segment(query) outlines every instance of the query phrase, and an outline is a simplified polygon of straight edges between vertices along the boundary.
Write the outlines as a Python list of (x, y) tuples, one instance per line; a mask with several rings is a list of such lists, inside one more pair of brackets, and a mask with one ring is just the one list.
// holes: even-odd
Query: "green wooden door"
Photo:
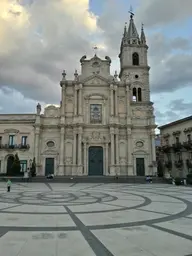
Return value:
[(45, 176), (49, 175), (50, 174), (54, 174), (54, 158), (46, 158), (45, 161)]
[(96, 176), (103, 175), (103, 149), (102, 147), (98, 147), (94, 146), (96, 147), (90, 147), (89, 150), (89, 175), (92, 176)]
[(137, 176), (145, 176), (145, 165), (144, 158), (136, 158), (136, 168)]

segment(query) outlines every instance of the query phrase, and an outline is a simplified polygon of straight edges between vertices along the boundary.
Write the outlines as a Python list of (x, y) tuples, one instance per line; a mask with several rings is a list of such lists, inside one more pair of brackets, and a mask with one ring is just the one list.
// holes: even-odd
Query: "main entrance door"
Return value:
[(145, 165), (144, 158), (136, 158), (136, 168), (137, 176), (145, 176)]
[(94, 176), (103, 175), (103, 149), (102, 147), (94, 146), (93, 147), (89, 147), (89, 172), (88, 172), (90, 176)]
[(49, 175), (50, 174), (54, 174), (54, 158), (46, 158), (45, 161), (45, 176)]

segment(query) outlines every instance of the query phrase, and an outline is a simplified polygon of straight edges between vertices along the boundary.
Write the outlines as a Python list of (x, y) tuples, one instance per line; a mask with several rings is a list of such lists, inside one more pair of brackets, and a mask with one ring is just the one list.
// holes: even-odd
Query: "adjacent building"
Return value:
[(90, 60), (84, 56), (80, 59), (81, 69), (80, 75), (76, 69), (73, 80), (68, 79), (65, 70), (62, 75), (61, 88), (61, 102), (59, 107), (52, 105), (46, 107), (43, 114), (38, 103), (35, 115), (0, 115), (0, 128), (1, 144), (0, 148), (1, 172), (7, 172), (11, 165), (14, 153), (18, 153), (22, 166), (22, 171), (27, 168), (35, 156), (37, 175), (46, 175), (50, 173), (61, 176), (66, 175), (130, 175), (135, 176), (156, 175), (155, 128), (156, 128), (153, 104), (150, 100), (150, 95), (148, 55), (148, 48), (143, 27), (139, 36), (132, 14), (128, 27), (125, 26), (120, 48), (120, 74), (110, 75), (111, 58), (107, 56), (103, 60), (95, 54)]
[(165, 177), (170, 177), (170, 175), (174, 177), (178, 176), (182, 177), (186, 177), (187, 174), (192, 171), (192, 116), (184, 118), (159, 127), (161, 136), (161, 149), (163, 153), (164, 165), (164, 171)]

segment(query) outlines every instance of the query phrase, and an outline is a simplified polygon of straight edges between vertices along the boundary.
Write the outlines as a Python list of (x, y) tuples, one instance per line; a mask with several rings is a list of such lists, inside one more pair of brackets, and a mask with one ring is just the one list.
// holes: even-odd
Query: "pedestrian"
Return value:
[(7, 184), (7, 192), (10, 192), (11, 186), (12, 183), (10, 179), (8, 179)]

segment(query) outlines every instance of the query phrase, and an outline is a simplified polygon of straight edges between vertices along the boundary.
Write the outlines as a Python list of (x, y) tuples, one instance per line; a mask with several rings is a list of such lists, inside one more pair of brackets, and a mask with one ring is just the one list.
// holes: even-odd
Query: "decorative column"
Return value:
[(117, 116), (118, 114), (118, 94), (117, 96), (118, 92), (117, 87), (118, 89), (117, 85), (114, 86), (115, 94), (115, 104), (114, 102), (115, 106), (115, 109), (114, 107), (115, 111), (114, 115)]
[(78, 140), (78, 165), (81, 166), (82, 164), (82, 133), (79, 133)]
[(76, 166), (76, 131), (73, 131), (73, 165)]
[(116, 164), (119, 165), (119, 131), (120, 130), (116, 129)]
[(108, 175), (109, 171), (109, 167), (108, 154), (109, 147), (108, 142), (106, 142), (105, 147), (105, 175)]
[(84, 144), (84, 175), (87, 175), (87, 143), (85, 139)]
[(126, 87), (126, 94), (127, 108), (127, 116), (130, 116), (130, 92), (128, 84)]
[(111, 97), (110, 95), (111, 109), (111, 116), (115, 115), (114, 114), (114, 110), (113, 112), (114, 108), (113, 103), (114, 105), (113, 98), (113, 86), (111, 83), (110, 88), (110, 90), (111, 94), (110, 92)]
[(89, 106), (89, 101), (90, 100), (86, 99), (86, 124), (90, 123), (89, 122), (89, 117), (90, 113)]
[(74, 93), (74, 116), (78, 115), (77, 114), (77, 87), (75, 84)]
[(60, 147), (59, 162), (59, 175), (65, 175), (64, 168), (64, 144), (65, 146), (64, 142), (65, 132), (65, 128), (63, 127), (61, 127), (60, 134)]
[(156, 154), (155, 139), (155, 132), (153, 129), (151, 132), (151, 139), (150, 137), (151, 141), (151, 155), (152, 153), (151, 157), (153, 166), (152, 171), (152, 175), (156, 175), (157, 171), (157, 167), (153, 164), (156, 163)]
[(78, 100), (79, 104), (78, 109), (79, 109), (79, 113), (77, 114), (82, 115), (82, 106), (83, 108), (82, 103), (82, 84), (80, 84), (79, 87), (79, 102)]
[(133, 148), (132, 141), (132, 137), (131, 133), (132, 133), (130, 128), (127, 128), (127, 141), (128, 139), (127, 148), (128, 164), (128, 175), (134, 175), (133, 171), (134, 172), (133, 168), (132, 164), (133, 166), (132, 159), (132, 151), (133, 153), (132, 146)]
[(126, 94), (127, 108), (127, 112), (126, 110), (127, 114), (127, 123), (128, 125), (131, 124), (131, 113), (130, 98), (130, 89), (128, 84), (126, 87)]
[(43, 175), (43, 173), (40, 173), (40, 161), (39, 157), (40, 143), (40, 123), (41, 123), (40, 119), (41, 109), (41, 105), (38, 103), (36, 107), (36, 112), (37, 110), (36, 114), (35, 129), (34, 147), (34, 155), (36, 163), (36, 169), (37, 175)]
[(111, 144), (111, 162), (110, 171), (110, 175), (114, 176), (115, 174), (114, 157), (115, 159), (114, 148), (114, 143), (115, 145), (114, 140), (114, 128), (111, 128), (110, 130)]
[(59, 171), (58, 175), (63, 176), (61, 175), (65, 175), (64, 170), (64, 144), (65, 146), (64, 142), (65, 130), (64, 126), (65, 122), (65, 87), (66, 89), (64, 82), (62, 85), (62, 94), (61, 109), (60, 126), (61, 127), (60, 130), (60, 145), (59, 162)]
[(66, 88), (64, 84), (63, 83), (62, 89), (62, 93), (61, 108), (61, 116), (64, 117), (65, 115), (65, 88)]
[(102, 111), (103, 111), (102, 116), (103, 114), (102, 122), (105, 126), (109, 121), (110, 120), (106, 120), (106, 101), (104, 98), (103, 102), (103, 106)]
[(36, 127), (35, 128), (35, 144), (34, 151), (35, 151), (34, 153), (36, 164), (37, 169), (36, 167), (37, 176), (38, 175), (43, 175), (42, 173), (40, 174), (39, 171), (40, 171), (39, 169), (40, 165), (39, 152), (40, 147), (39, 143), (40, 139), (40, 127), (38, 126)]
[(82, 161), (82, 128), (79, 128), (78, 135), (78, 171), (77, 173), (78, 175), (82, 175), (82, 168), (83, 170)]

